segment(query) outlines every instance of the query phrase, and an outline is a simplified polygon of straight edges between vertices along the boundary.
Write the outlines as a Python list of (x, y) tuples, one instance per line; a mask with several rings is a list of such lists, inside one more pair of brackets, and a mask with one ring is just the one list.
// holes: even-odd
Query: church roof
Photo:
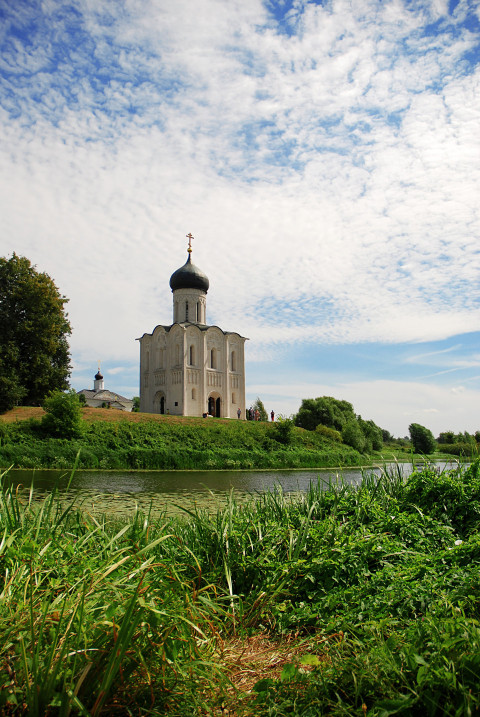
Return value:
[(85, 395), (86, 398), (98, 400), (125, 402), (131, 402), (132, 400), (118, 394), (105, 389), (98, 391), (87, 389), (83, 389), (79, 391), (78, 390), (77, 395), (81, 394)]
[(201, 332), (205, 332), (211, 329), (216, 329), (225, 335), (236, 335), (246, 340), (248, 339), (235, 332), (224, 330), (220, 327), (216, 325), (199, 324), (190, 322), (176, 322), (170, 325), (163, 325), (161, 324), (157, 325), (151, 333), (145, 332), (142, 336), (135, 339), (139, 341), (147, 337), (152, 337), (158, 328), (162, 328), (168, 334), (174, 327), (179, 326), (185, 329), (192, 327), (197, 329)]
[(199, 289), (207, 293), (209, 286), (209, 279), (201, 270), (192, 263), (190, 252), (186, 263), (172, 274), (170, 280), (170, 286), (173, 291), (180, 289)]

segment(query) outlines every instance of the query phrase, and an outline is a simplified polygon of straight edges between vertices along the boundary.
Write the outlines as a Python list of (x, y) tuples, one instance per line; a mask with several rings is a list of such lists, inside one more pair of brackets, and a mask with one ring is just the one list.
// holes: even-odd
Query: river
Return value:
[[(85, 510), (98, 514), (106, 514), (117, 517), (126, 517), (134, 512), (137, 506), (145, 511), (151, 509), (155, 515), (177, 513), (197, 507), (212, 509), (225, 504), (231, 492), (237, 500), (243, 500), (249, 496), (280, 488), (285, 494), (293, 496), (308, 490), (310, 484), (319, 481), (327, 490), (330, 482), (342, 482), (353, 485), (359, 484), (365, 474), (380, 474), (383, 468), (374, 468), (295, 470), (234, 471), (76, 471), (67, 490), (70, 477), (70, 471), (48, 470), (10, 470), (6, 477), (7, 482), (17, 487), (23, 500), (27, 500), (32, 486), (34, 500), (43, 499), (57, 484), (63, 502), (73, 500)], [(401, 470), (403, 475), (408, 475), (412, 470), (412, 463), (392, 465), (388, 470)], [(440, 470), (446, 463), (435, 463)]]

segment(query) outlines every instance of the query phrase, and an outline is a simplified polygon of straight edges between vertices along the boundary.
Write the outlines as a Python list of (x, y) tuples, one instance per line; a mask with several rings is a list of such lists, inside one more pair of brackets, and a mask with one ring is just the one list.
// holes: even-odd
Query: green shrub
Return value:
[(342, 443), (342, 437), (340, 432), (334, 429), (321, 424), (318, 424), (315, 429), (316, 433), (335, 442)]
[(42, 429), (49, 435), (62, 438), (68, 438), (79, 437), (83, 431), (83, 422), (80, 403), (76, 393), (73, 389), (68, 392), (55, 391), (44, 401), (43, 406), (45, 414), (41, 422)]

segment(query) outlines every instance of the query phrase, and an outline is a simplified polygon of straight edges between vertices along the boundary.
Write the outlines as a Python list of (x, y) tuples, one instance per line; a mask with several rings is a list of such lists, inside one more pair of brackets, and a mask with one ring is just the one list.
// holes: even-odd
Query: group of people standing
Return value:
[[(261, 418), (259, 410), (252, 407), (246, 409), (246, 416), (247, 420), (257, 421), (261, 420)], [(270, 414), (271, 421), (275, 421), (275, 414), (273, 409)], [(238, 408), (237, 413), (238, 418), (242, 417), (241, 416), (241, 410), (242, 409)]]

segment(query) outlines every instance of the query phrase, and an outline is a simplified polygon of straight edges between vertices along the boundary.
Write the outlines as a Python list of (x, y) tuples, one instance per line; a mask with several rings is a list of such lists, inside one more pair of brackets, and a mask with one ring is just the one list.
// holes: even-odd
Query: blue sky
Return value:
[(402, 437), (413, 420), (438, 431), (480, 429), (480, 201), (480, 10), (474, 0), (355, 0), (263, 2), (259, 0), (76, 0), (0, 3), (0, 254), (21, 253), (50, 275), (69, 300), (74, 388), (90, 388), (100, 359), (107, 387), (128, 396), (138, 395), (138, 337), (172, 318), (169, 275), (186, 260), (186, 233), (194, 233), (194, 261), (210, 278), (207, 321), (247, 336), (247, 402), (260, 396), (268, 409), (288, 416), (297, 410), (302, 398), (327, 395), (351, 401), (358, 413)]

